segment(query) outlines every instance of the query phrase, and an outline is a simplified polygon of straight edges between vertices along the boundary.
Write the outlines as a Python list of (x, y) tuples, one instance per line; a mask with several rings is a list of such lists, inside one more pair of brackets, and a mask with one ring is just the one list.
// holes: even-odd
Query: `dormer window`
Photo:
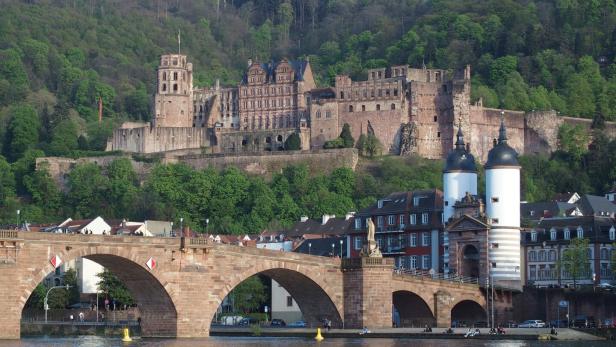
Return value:
[(566, 240), (570, 240), (570, 230), (567, 228), (565, 228), (564, 233), (564, 239)]
[(378, 200), (377, 204), (378, 208), (382, 208), (383, 206), (383, 200)]
[(537, 242), (537, 232), (533, 231), (531, 233), (531, 241), (533, 242)]
[(613, 225), (609, 231), (609, 239), (612, 241), (616, 240), (616, 230)]
[(550, 232), (550, 240), (554, 241), (555, 239), (556, 241), (557, 235), (557, 231), (555, 229), (551, 229)]
[(413, 206), (418, 206), (419, 204), (419, 200), (420, 202), (421, 197), (413, 197)]
[(583, 239), (584, 235), (583, 229), (581, 226), (577, 228), (577, 238), (581, 239), (582, 237)]
[(355, 229), (357, 230), (361, 229), (361, 219), (359, 218), (357, 219), (355, 219)]

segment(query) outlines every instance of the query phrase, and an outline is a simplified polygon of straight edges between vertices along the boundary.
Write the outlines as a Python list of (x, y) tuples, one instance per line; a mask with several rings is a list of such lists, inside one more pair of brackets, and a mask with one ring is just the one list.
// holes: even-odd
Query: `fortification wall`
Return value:
[(279, 173), (284, 168), (290, 165), (306, 164), (312, 174), (326, 174), (340, 167), (346, 167), (355, 170), (358, 160), (358, 153), (356, 149), (338, 149), (334, 150), (302, 151), (289, 151), (243, 154), (212, 154), (190, 153), (186, 151), (167, 152), (163, 155), (159, 154), (152, 154), (137, 158), (130, 155), (113, 155), (101, 157), (86, 157), (77, 159), (58, 157), (44, 157), (36, 159), (36, 170), (47, 169), (53, 179), (63, 190), (67, 190), (68, 174), (78, 165), (84, 163), (94, 163), (104, 168), (112, 161), (119, 158), (125, 158), (129, 159), (140, 180), (143, 181), (157, 163), (184, 163), (196, 169), (213, 168), (220, 170), (230, 167), (237, 167), (247, 173), (271, 178), (272, 174)]
[[(340, 105), (339, 112), (339, 129), (341, 129), (346, 122), (350, 125), (352, 136), (357, 141), (361, 134), (367, 134), (369, 121), (376, 136), (380, 141), (383, 146), (384, 153), (399, 154), (400, 130), (401, 125), (404, 121), (406, 112), (404, 109), (357, 112), (351, 112), (345, 111)], [(368, 110), (370, 106), (374, 107), (378, 102), (363, 102)]]
[(204, 128), (184, 127), (168, 127), (164, 128), (147, 126), (139, 128), (130, 128), (126, 129), (122, 128), (114, 130), (112, 138), (108, 146), (107, 150), (120, 150), (125, 152), (144, 153), (151, 153), (168, 151), (182, 149), (209, 147), (208, 129)]
[[(493, 146), (493, 140), (498, 138), (501, 118), (501, 110), (472, 106), (470, 111), (471, 125), (471, 133), (470, 146), (472, 154), (482, 163), (486, 162), (488, 152)], [(505, 110), (504, 119), (505, 125), (507, 130), (508, 144), (516, 150), (520, 154), (524, 153), (525, 145), (525, 112)]]

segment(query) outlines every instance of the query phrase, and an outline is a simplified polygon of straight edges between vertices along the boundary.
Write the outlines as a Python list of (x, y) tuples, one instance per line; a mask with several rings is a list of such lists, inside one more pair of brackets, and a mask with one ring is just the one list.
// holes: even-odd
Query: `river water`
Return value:
[(567, 347), (600, 347), (615, 346), (614, 341), (504, 341), (471, 340), (405, 339), (374, 338), (360, 339), (327, 339), (318, 343), (312, 339), (298, 338), (242, 337), (214, 337), (199, 339), (142, 339), (127, 343), (122, 342), (120, 338), (115, 338), (95, 336), (79, 336), (77, 337), (58, 338), (38, 337), (11, 341), (5, 340), (0, 340), (0, 347), (58, 347), (63, 346), (86, 347), (114, 347), (118, 346), (129, 347), (185, 347), (190, 346), (225, 347), (229, 346), (238, 347), (263, 347), (268, 346), (287, 347), (308, 346), (331, 347), (358, 347), (363, 346), (396, 347), (408, 346), (419, 347), (435, 347), (439, 346), (456, 347), (544, 347), (548, 346)]

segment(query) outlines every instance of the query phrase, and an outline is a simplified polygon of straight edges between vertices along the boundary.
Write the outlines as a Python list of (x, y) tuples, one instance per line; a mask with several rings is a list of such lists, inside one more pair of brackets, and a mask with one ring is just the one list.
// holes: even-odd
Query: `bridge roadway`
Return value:
[(439, 326), (449, 326), (452, 312), (456, 305), (470, 303), (482, 310), (485, 305), (484, 297), (478, 285), (448, 282), (393, 273), (392, 259), (374, 258), (338, 259), (296, 253), (218, 244), (203, 238), (159, 238), (27, 232), (0, 230), (0, 311), (0, 338), (20, 338), (20, 321), (24, 305), (37, 285), (56, 268), (53, 264), (66, 263), (80, 257), (88, 258), (109, 269), (125, 283), (141, 310), (143, 336), (203, 337), (209, 334), (210, 325), (221, 302), (236, 285), (256, 274), (268, 276), (282, 285), (296, 300), (307, 322), (316, 326), (324, 317), (330, 319), (334, 327), (359, 328), (366, 326), (372, 328), (392, 327), (392, 305), (396, 304), (401, 316), (414, 314), (417, 310), (421, 310)]

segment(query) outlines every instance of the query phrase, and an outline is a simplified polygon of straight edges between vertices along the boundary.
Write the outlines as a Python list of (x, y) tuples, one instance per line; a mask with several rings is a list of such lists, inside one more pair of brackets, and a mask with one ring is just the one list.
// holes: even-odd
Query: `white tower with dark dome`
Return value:
[[(473, 156), (466, 147), (461, 127), (459, 125), (455, 147), (448, 155), (443, 173), (443, 187), (444, 203), (443, 220), (445, 225), (453, 215), (455, 202), (460, 200), (468, 193), (472, 195), (477, 195), (477, 172), (475, 160)], [(445, 231), (443, 243), (444, 247), (444, 257), (443, 262), (445, 274), (449, 272), (449, 240), (447, 231)]]
[(507, 137), (503, 119), (501, 119), (498, 140), (488, 154), (488, 159), (485, 166), (486, 190), (486, 213), (490, 227), (488, 239), (489, 265), (489, 273), (495, 282), (508, 282), (512, 285), (519, 286), (521, 277), (520, 272), (520, 166), (517, 159), (518, 153), (507, 144)]

